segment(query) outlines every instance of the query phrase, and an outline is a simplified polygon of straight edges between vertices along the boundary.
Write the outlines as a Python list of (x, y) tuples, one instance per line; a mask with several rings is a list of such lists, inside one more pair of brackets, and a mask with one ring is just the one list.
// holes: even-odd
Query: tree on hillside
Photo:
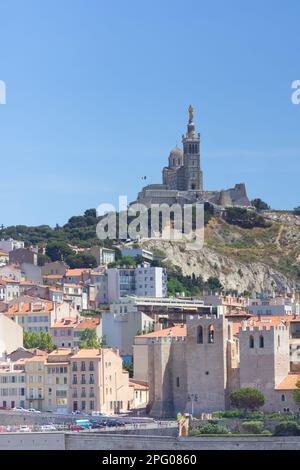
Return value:
[(300, 215), (300, 206), (299, 206), (295, 208), (294, 209), (294, 214), (296, 215)]
[(65, 259), (65, 258), (73, 253), (73, 251), (66, 243), (59, 241), (55, 242), (51, 242), (47, 245), (46, 250), (46, 254), (51, 260), (52, 261), (60, 261)]
[(137, 263), (135, 257), (131, 256), (123, 256), (116, 261), (112, 263), (109, 264), (108, 267), (111, 268), (120, 266), (121, 267), (123, 266), (136, 267)]
[(209, 290), (215, 291), (219, 291), (223, 289), (223, 287), (221, 283), (217, 277), (209, 277), (206, 282), (206, 285)]
[(92, 348), (99, 349), (103, 347), (104, 343), (105, 342), (103, 337), (99, 338), (98, 337), (96, 333), (96, 330), (91, 328), (86, 328), (88, 329), (83, 330), (80, 335), (80, 348), (83, 349)]
[(256, 410), (263, 406), (265, 402), (265, 398), (262, 392), (256, 389), (250, 388), (241, 388), (240, 390), (231, 393), (230, 396), (231, 405), (237, 409), (246, 410), (252, 410), (250, 411)]
[(80, 268), (89, 268), (91, 269), (97, 267), (97, 262), (96, 258), (92, 255), (87, 253), (83, 253), (77, 254), (73, 253), (65, 257), (65, 261), (71, 269)]
[(265, 202), (261, 199), (260, 198), (256, 198), (251, 201), (251, 205), (255, 207), (258, 211), (267, 210), (271, 209), (270, 208), (270, 206)]
[(52, 337), (48, 332), (42, 331), (38, 332), (34, 331), (25, 331), (23, 335), (23, 343), (25, 348), (27, 349), (36, 348), (47, 351), (51, 351), (51, 350), (55, 349), (55, 345), (53, 341)]

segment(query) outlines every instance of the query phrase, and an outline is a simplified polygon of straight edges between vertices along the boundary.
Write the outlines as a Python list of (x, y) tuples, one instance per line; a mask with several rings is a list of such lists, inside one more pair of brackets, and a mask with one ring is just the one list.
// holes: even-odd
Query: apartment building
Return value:
[(70, 358), (71, 367), (70, 368), (71, 380), (70, 384), (71, 402), (71, 406), (70, 411), (77, 410), (89, 413), (96, 411), (107, 414), (112, 414), (128, 411), (133, 405), (133, 388), (129, 386), (129, 380), (128, 373), (122, 369), (122, 360), (117, 350), (105, 348), (106, 349), (88, 349), (80, 350)]
[(25, 375), (24, 364), (20, 369), (18, 362), (12, 363), (8, 361), (0, 363), (0, 409), (11, 409), (17, 406), (25, 407), (26, 394), (26, 390)]
[(3, 314), (14, 321), (23, 328), (24, 331), (49, 331), (51, 326), (58, 320), (62, 318), (72, 317), (76, 317), (77, 311), (67, 302), (58, 303), (38, 298), (27, 296), (21, 296), (10, 303), (8, 308)]
[(167, 296), (167, 278), (166, 269), (159, 267), (139, 267), (135, 268), (110, 268), (107, 270), (108, 282), (108, 301), (113, 302), (117, 301), (122, 297), (133, 295), (149, 297), (155, 297), (159, 298)]
[(44, 407), (45, 409), (59, 413), (68, 413), (69, 387), (69, 380), (70, 376), (69, 372), (70, 362), (70, 358), (72, 354), (72, 348), (58, 348), (58, 349), (49, 354), (45, 363), (45, 376)]
[(50, 328), (50, 332), (53, 338), (54, 343), (58, 348), (75, 347), (79, 347), (81, 343), (81, 335), (84, 330), (88, 329), (95, 330), (97, 337), (100, 339), (102, 335), (102, 327), (101, 323), (100, 318), (95, 318), (81, 317), (77, 316), (76, 318), (64, 318), (54, 323), (54, 325)]

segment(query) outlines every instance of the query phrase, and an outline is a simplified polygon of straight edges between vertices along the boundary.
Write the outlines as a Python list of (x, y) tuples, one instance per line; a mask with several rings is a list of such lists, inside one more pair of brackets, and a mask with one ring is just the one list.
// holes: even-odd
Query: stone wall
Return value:
[(0, 450), (41, 450), (45, 449), (50, 450), (141, 450), (149, 451), (162, 450), (257, 450), (300, 450), (300, 442), (299, 437), (241, 437), (237, 438), (229, 437), (197, 437), (179, 438), (163, 436), (133, 435), (129, 435), (119, 434), (119, 435), (88, 433), (32, 433), (24, 434), (18, 433), (0, 434)]

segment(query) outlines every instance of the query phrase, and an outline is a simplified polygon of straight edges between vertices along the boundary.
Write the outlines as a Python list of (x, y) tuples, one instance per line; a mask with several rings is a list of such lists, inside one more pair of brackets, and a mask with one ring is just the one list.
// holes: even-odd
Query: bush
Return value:
[(224, 418), (230, 419), (259, 420), (263, 420), (264, 418), (264, 413), (259, 411), (253, 411), (233, 410), (223, 410), (225, 411), (221, 411), (213, 413), (213, 417), (221, 419)]
[(289, 421), (287, 422), (283, 422), (277, 425), (275, 429), (274, 435), (277, 436), (300, 436), (300, 426), (294, 421)]
[(265, 228), (270, 227), (270, 223), (265, 221), (265, 220), (262, 216), (257, 214), (256, 212), (250, 211), (244, 208), (234, 207), (228, 207), (225, 212), (224, 217), (227, 223), (238, 226), (242, 228), (253, 229), (251, 228), (260, 227)]
[(262, 433), (263, 429), (263, 422), (261, 421), (245, 421), (247, 422), (243, 422), (242, 425), (245, 431), (250, 433), (253, 434), (258, 434)]
[(261, 434), (261, 435), (272, 436), (273, 435), (272, 432), (266, 429), (262, 431)]
[(230, 397), (231, 403), (236, 408), (244, 410), (250, 410), (254, 411), (264, 405), (265, 399), (263, 393), (256, 389), (250, 388), (243, 388), (235, 392), (231, 393)]
[(210, 423), (202, 424), (197, 428), (191, 430), (190, 435), (193, 436), (198, 436), (202, 434), (228, 434), (228, 429), (224, 426), (222, 426), (212, 421)]

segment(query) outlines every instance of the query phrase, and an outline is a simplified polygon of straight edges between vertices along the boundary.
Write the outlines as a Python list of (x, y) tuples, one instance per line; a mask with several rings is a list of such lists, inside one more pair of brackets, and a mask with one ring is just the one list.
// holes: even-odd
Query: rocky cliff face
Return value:
[(272, 224), (267, 228), (243, 229), (233, 225), (229, 225), (220, 218), (215, 218), (211, 220), (205, 230), (205, 241), (203, 249), (198, 251), (189, 249), (184, 243), (150, 240), (143, 243), (144, 247), (150, 249), (158, 249), (164, 252), (167, 260), (175, 266), (181, 266), (184, 275), (201, 275), (205, 280), (211, 276), (218, 277), (225, 289), (236, 289), (240, 291), (290, 291), (300, 288), (300, 217), (288, 213), (268, 212), (263, 215)]

